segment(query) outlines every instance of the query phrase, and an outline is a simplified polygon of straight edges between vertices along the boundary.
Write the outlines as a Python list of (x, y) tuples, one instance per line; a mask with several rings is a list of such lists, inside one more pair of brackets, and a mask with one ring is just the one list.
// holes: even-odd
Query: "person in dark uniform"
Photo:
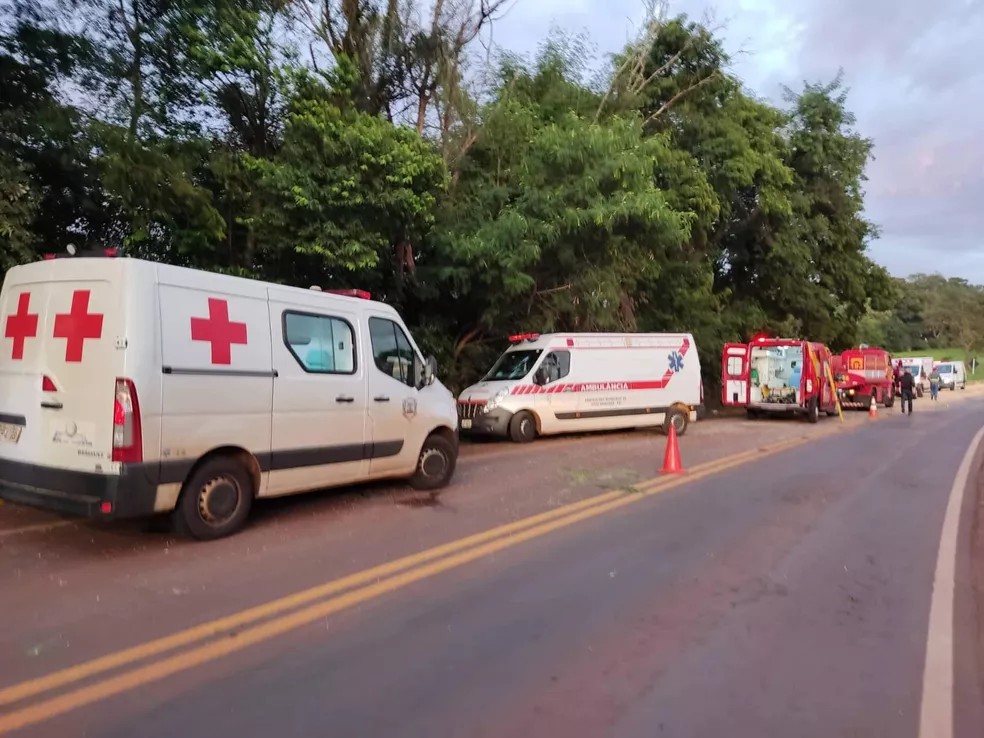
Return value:
[(906, 404), (908, 401), (908, 413), (911, 417), (912, 412), (914, 392), (915, 388), (915, 379), (911, 373), (910, 369), (906, 368), (900, 378), (901, 407), (903, 414), (906, 412)]

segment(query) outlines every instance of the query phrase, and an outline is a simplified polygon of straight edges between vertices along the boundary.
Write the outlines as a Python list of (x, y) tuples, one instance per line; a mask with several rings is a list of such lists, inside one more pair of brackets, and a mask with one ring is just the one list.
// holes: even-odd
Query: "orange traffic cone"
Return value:
[(874, 395), (872, 395), (871, 402), (869, 408), (869, 418), (872, 420), (878, 420), (877, 409), (877, 405), (876, 400)]
[(666, 474), (681, 474), (685, 472), (681, 462), (677, 436), (674, 425), (671, 423), (670, 425), (663, 466), (659, 473)]

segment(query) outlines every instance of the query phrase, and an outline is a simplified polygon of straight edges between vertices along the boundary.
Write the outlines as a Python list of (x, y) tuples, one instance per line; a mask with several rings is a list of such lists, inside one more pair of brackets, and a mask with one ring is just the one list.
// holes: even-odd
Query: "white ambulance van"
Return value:
[(668, 431), (670, 424), (682, 435), (703, 404), (703, 390), (697, 353), (692, 336), (685, 334), (618, 334), (584, 333), (580, 334), (525, 334), (510, 337), (511, 346), (498, 360), (481, 381), (463, 391), (457, 400), (461, 434), (507, 437), (516, 442), (530, 442), (538, 435), (660, 426)]
[(103, 519), (171, 513), (180, 532), (203, 540), (235, 532), (246, 520), (254, 497), (273, 497), (382, 478), (408, 478), (417, 489), (436, 489), (448, 483), (459, 455), (454, 396), (435, 379), (433, 358), (425, 361), (397, 312), (365, 295), (349, 296), (289, 287), (126, 258), (47, 258), (8, 271), (0, 296), (0, 497), (8, 501)]

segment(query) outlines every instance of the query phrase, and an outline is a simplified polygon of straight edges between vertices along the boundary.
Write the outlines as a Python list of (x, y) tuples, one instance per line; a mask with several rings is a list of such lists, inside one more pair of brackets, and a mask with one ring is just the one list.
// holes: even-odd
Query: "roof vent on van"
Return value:
[(320, 286), (316, 285), (312, 285), (309, 289), (313, 291), (317, 291), (321, 293), (322, 289)]

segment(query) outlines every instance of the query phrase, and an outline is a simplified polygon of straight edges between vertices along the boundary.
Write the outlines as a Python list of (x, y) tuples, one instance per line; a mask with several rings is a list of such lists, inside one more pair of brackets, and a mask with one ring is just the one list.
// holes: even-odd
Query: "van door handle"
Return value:
[(63, 403), (58, 401), (45, 401), (41, 402), (41, 408), (56, 409), (63, 409)]
[(389, 402), (391, 398), (383, 396), (379, 396), (374, 398), (375, 403), (376, 402)]
[(336, 402), (341, 403), (353, 403), (355, 399), (351, 397), (341, 396), (336, 397)]

